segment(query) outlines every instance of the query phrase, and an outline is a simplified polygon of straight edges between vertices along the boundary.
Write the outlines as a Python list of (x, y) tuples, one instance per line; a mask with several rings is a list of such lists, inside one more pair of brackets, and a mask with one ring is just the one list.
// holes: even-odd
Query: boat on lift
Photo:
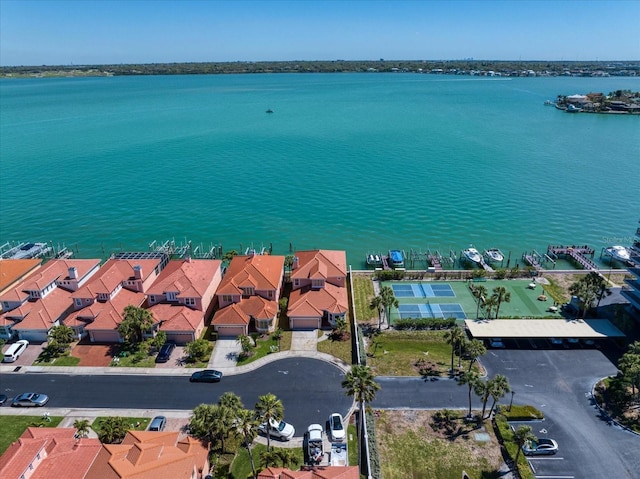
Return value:
[(605, 253), (611, 258), (620, 262), (626, 264), (631, 260), (631, 255), (629, 249), (623, 246), (618, 245), (614, 245), (605, 249)]
[(375, 253), (371, 253), (366, 256), (366, 263), (371, 266), (378, 266), (382, 265), (382, 259), (381, 255)]
[(504, 254), (499, 249), (495, 248), (492, 248), (485, 251), (484, 255), (488, 262), (493, 263), (501, 263), (504, 259)]
[(389, 253), (389, 260), (391, 267), (396, 268), (400, 268), (404, 267), (404, 256), (401, 250), (390, 250)]
[(472, 247), (471, 247), (464, 249), (462, 252), (464, 257), (469, 261), (473, 263), (480, 264), (482, 263), (482, 257), (476, 248)]

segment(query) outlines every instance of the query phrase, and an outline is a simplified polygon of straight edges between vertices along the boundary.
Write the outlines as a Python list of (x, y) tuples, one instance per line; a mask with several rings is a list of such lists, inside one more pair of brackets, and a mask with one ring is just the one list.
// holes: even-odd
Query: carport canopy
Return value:
[(601, 339), (611, 337), (622, 337), (626, 336), (619, 329), (608, 320), (603, 319), (583, 320), (565, 320), (516, 319), (512, 320), (465, 320), (466, 326), (473, 337), (479, 339), (488, 338), (570, 338)]

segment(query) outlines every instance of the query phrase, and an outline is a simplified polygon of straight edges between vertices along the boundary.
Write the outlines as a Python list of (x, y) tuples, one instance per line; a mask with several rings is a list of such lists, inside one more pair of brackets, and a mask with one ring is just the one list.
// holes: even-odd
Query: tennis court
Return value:
[(421, 304), (400, 304), (398, 308), (399, 314), (401, 319), (414, 318), (446, 318), (467, 319), (466, 315), (461, 305), (457, 303), (438, 304), (425, 303)]
[(400, 284), (391, 284), (394, 294), (398, 298), (418, 298), (441, 297), (455, 297), (455, 293), (448, 283), (427, 284), (428, 283), (402, 283)]

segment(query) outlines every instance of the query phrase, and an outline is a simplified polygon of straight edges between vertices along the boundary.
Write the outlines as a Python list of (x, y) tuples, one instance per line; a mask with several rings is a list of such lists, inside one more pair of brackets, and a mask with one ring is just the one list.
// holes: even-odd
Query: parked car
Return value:
[(31, 393), (24, 393), (19, 395), (14, 398), (11, 405), (14, 407), (41, 407), (45, 405), (49, 401), (49, 397), (47, 395), (39, 393)]
[(175, 343), (167, 342), (161, 348), (155, 360), (156, 363), (164, 363), (169, 360), (172, 353), (176, 346)]
[(558, 449), (558, 445), (556, 441), (552, 439), (546, 438), (540, 438), (535, 441), (527, 441), (522, 449), (525, 455), (552, 455), (557, 453)]
[(162, 431), (165, 429), (166, 423), (166, 417), (164, 416), (157, 416), (152, 419), (152, 420), (149, 425), (148, 430), (151, 431)]
[(489, 344), (491, 348), (504, 348), (505, 346), (501, 338), (492, 338), (489, 340)]
[(190, 378), (190, 382), (219, 382), (223, 376), (222, 372), (215, 370), (202, 370), (193, 373)]
[(258, 426), (258, 431), (266, 435), (268, 430), (270, 437), (275, 438), (286, 441), (290, 440), (295, 434), (295, 428), (290, 424), (283, 421), (276, 421), (271, 418), (268, 429), (266, 421)]
[(338, 413), (332, 413), (329, 417), (329, 427), (330, 435), (333, 441), (339, 442), (343, 442), (346, 436), (344, 424), (342, 416)]
[(8, 399), (6, 395), (4, 394), (0, 394), (0, 406), (2, 406), (7, 400)]
[(579, 339), (577, 338), (569, 338), (568, 337), (567, 342), (570, 347), (579, 347), (580, 343)]
[(324, 457), (324, 448), (323, 429), (320, 424), (312, 424), (308, 427), (306, 435), (308, 462), (313, 465), (317, 465), (321, 463)]
[(25, 351), (29, 344), (28, 340), (18, 340), (18, 341), (8, 347), (8, 348), (3, 355), (3, 362), (9, 363), (11, 362), (15, 362), (24, 351)]
[(552, 338), (554, 337), (550, 338), (550, 342), (553, 347), (559, 347), (563, 346), (564, 342), (562, 338)]

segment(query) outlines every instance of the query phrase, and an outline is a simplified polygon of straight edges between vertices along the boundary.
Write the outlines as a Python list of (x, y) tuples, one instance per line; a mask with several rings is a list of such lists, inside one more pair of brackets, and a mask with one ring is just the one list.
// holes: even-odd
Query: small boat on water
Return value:
[(504, 255), (500, 250), (496, 248), (485, 250), (484, 255), (488, 262), (493, 263), (499, 263), (503, 261), (504, 259)]
[(366, 263), (371, 266), (378, 266), (382, 265), (382, 259), (380, 255), (378, 254), (368, 254), (366, 258)]
[(614, 245), (605, 249), (605, 253), (613, 259), (626, 264), (630, 261), (631, 257), (629, 249), (623, 246), (618, 245)]
[(396, 268), (400, 268), (404, 266), (404, 257), (403, 253), (399, 250), (390, 250), (389, 253), (389, 262), (391, 267)]
[(567, 105), (566, 112), (571, 113), (577, 113), (582, 111), (582, 109), (578, 107), (577, 107), (573, 104), (570, 103)]
[(267, 109), (266, 112), (266, 113), (270, 114), (275, 112), (271, 109)]
[(479, 264), (482, 263), (482, 258), (480, 254), (477, 249), (473, 247), (469, 247), (469, 248), (463, 250), (463, 254), (466, 259), (471, 262)]

